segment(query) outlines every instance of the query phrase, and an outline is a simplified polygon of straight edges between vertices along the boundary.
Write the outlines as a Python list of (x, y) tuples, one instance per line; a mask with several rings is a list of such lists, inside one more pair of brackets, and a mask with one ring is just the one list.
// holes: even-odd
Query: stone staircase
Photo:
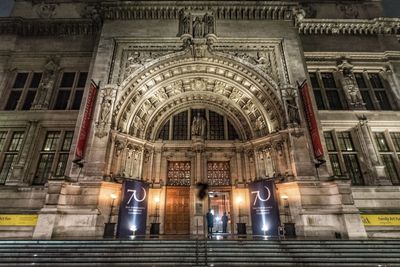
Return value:
[(373, 266), (378, 267), (400, 266), (400, 240), (387, 240), (383, 241), (375, 240), (350, 241), (340, 240), (288, 240), (276, 241), (244, 240), (211, 240), (206, 241), (186, 240), (102, 240), (68, 241), (64, 240), (42, 241), (0, 241), (0, 266), (50, 266), (54, 267), (63, 266), (171, 266), (312, 266)]

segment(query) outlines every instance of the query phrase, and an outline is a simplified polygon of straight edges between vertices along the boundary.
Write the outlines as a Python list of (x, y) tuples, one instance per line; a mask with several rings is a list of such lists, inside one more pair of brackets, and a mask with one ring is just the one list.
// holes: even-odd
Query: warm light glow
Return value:
[(286, 195), (282, 195), (281, 197), (282, 199), (287, 200), (289, 197)]
[(160, 197), (159, 196), (155, 196), (153, 199), (155, 203), (159, 203), (160, 201)]
[(243, 200), (241, 196), (238, 196), (236, 200), (237, 203), (240, 204), (244, 201)]
[(113, 193), (109, 195), (111, 196), (110, 197), (113, 199), (117, 199), (117, 195)]

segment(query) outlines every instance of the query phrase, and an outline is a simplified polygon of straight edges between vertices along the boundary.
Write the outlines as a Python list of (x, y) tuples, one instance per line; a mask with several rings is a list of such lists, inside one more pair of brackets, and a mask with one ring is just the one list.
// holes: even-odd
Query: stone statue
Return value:
[(206, 133), (206, 120), (199, 114), (201, 113), (197, 113), (196, 118), (195, 116), (192, 123), (191, 130), (192, 136), (196, 136), (205, 137)]
[(201, 22), (199, 17), (196, 17), (196, 18), (193, 24), (193, 37), (196, 38), (201, 38), (202, 36), (202, 22)]
[(101, 107), (100, 122), (104, 124), (108, 122), (108, 120), (111, 109), (112, 102), (110, 98), (106, 98), (106, 96), (103, 100)]
[(349, 100), (351, 105), (362, 105), (363, 102), (362, 97), (358, 88), (357, 84), (350, 68), (343, 68), (343, 84), (342, 84), (344, 91), (348, 94)]
[(204, 17), (205, 27), (205, 34), (212, 34), (216, 33), (214, 31), (214, 16), (210, 14), (206, 14)]
[(295, 88), (291, 86), (285, 86), (283, 90), (286, 107), (288, 118), (288, 123), (291, 124), (300, 124), (300, 118), (298, 106), (296, 101), (297, 95), (296, 91), (297, 92)]
[(49, 102), (49, 98), (52, 93), (57, 76), (57, 74), (59, 67), (53, 60), (49, 60), (44, 67), (44, 70), (42, 78), (37, 90), (37, 94), (35, 100), (33, 104), (33, 108), (31, 109), (41, 109), (48, 108)]

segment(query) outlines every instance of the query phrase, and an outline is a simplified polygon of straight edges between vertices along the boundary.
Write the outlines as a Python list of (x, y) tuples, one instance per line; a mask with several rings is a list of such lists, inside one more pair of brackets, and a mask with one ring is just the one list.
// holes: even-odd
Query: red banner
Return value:
[(78, 162), (84, 158), (84, 154), (86, 147), (88, 136), (89, 133), (93, 115), (93, 112), (96, 100), (98, 88), (98, 86), (92, 81), (90, 85), (88, 96), (86, 102), (86, 104), (82, 121), (78, 139), (76, 148), (75, 153), (75, 157), (74, 162)]
[(324, 158), (323, 149), (316, 119), (312, 104), (312, 102), (307, 81), (304, 81), (299, 87), (300, 92), (302, 99), (303, 105), (308, 126), (312, 141), (314, 155), (317, 160), (324, 161), (323, 156)]

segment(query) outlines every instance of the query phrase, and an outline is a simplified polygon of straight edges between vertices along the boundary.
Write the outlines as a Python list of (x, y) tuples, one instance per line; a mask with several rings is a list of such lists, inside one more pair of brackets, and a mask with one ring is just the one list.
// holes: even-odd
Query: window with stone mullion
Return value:
[(333, 173), (336, 176), (341, 176), (343, 175), (341, 165), (340, 167), (340, 162), (338, 152), (335, 145), (333, 134), (330, 130), (329, 132), (324, 132), (324, 137), (326, 145), (328, 152), (329, 158), (331, 165)]
[(10, 88), (8, 98), (4, 110), (29, 110), (31, 107), (36, 95), (42, 76), (42, 72), (18, 72), (15, 77), (12, 87)]
[(17, 162), (19, 153), (22, 147), (23, 142), (24, 138), (24, 132), (20, 131), (16, 132), (0, 132), (0, 184), (3, 184), (10, 178), (13, 167)]
[(64, 176), (67, 162), (72, 141), (73, 135), (73, 131), (48, 131), (41, 150), (33, 182), (33, 184), (41, 185), (47, 182), (47, 180), (53, 176), (56, 177), (60, 177)]
[(82, 101), (83, 93), (87, 78), (87, 72), (64, 72), (61, 77), (59, 85), (57, 89), (57, 93), (53, 107), (53, 109), (58, 110), (79, 110)]

